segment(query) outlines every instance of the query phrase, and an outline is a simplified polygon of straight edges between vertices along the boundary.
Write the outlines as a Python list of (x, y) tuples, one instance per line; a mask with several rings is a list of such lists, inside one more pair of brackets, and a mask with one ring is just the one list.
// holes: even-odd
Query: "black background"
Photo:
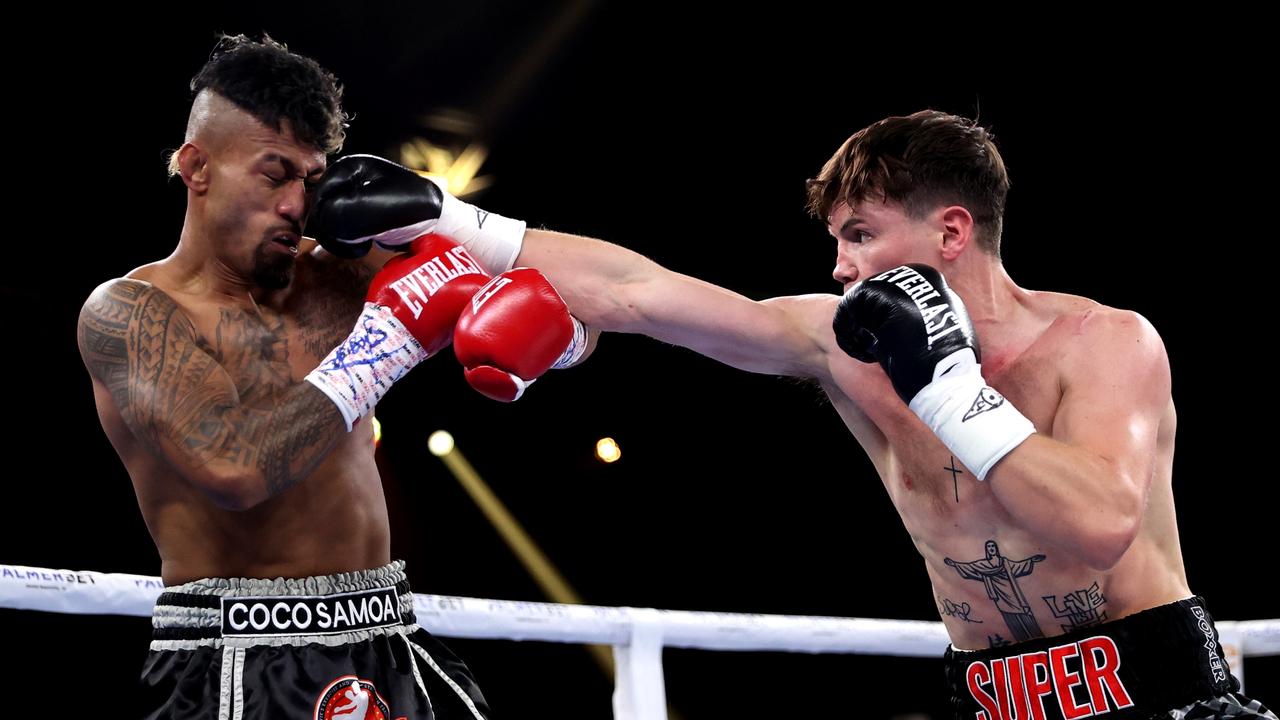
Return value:
[[(1274, 592), (1273, 354), (1274, 122), (1247, 31), (1257, 19), (1196, 16), (1127, 17), (1060, 8), (1004, 17), (851, 11), (842, 15), (800, 6), (753, 11), (680, 6), (476, 2), (364, 7), (314, 3), (131, 15), (122, 7), (85, 17), (50, 6), (13, 25), (6, 54), (6, 185), (10, 255), (0, 293), (12, 312), (6, 357), (5, 494), (0, 563), (155, 575), (159, 566), (125, 473), (98, 425), (73, 332), (79, 307), (94, 285), (170, 253), (181, 227), (185, 190), (164, 173), (164, 151), (179, 146), (189, 104), (187, 85), (221, 32), (268, 32), (339, 75), (354, 119), (344, 151), (393, 155), (401, 141), (427, 132), (423, 117), (446, 107), (471, 113), (492, 151), (483, 171), (496, 182), (476, 203), (531, 224), (602, 237), (645, 253), (665, 265), (756, 297), (832, 291), (833, 242), (803, 211), (803, 184), (850, 133), (884, 116), (931, 107), (981, 118), (995, 133), (1013, 179), (1005, 226), (1004, 265), (1023, 287), (1081, 294), (1146, 315), (1161, 332), (1170, 354), (1180, 429), (1174, 482), (1188, 577), (1219, 619), (1280, 617)], [(394, 555), (406, 558), (418, 592), (530, 600), (546, 599), (425, 444), (427, 433), (444, 427), (589, 604), (937, 620), (922, 565), (867, 460), (819, 392), (793, 381), (743, 373), (643, 337), (608, 336), (585, 367), (546, 377), (516, 405), (500, 406), (470, 392), (449, 352), (418, 369), (378, 408), (385, 434), (379, 456), (392, 508)], [(934, 660), (667, 650), (668, 700), (683, 718), (826, 716), (882, 719), (916, 711), (943, 718), (941, 665)], [(146, 651), (148, 620), (0, 611), (1, 663), (49, 691), (47, 708), (85, 709), (127, 694)], [(500, 717), (608, 718), (612, 683), (577, 645), (458, 640), (450, 643), (472, 666)], [(1250, 693), (1280, 702), (1277, 661), (1262, 657), (1247, 666)], [(621, 442), (623, 461), (605, 467), (592, 458), (594, 441), (605, 434)]]

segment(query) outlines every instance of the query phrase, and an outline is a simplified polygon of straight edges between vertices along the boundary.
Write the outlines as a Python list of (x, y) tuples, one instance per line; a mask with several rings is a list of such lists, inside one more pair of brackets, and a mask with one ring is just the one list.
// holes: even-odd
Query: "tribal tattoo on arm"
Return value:
[(239, 488), (250, 505), (277, 495), (311, 474), (345, 433), (342, 418), (330, 399), (307, 382), (254, 393), (254, 398), (242, 398), (231, 376), (199, 336), (192, 322), (168, 295), (147, 283), (117, 279), (98, 288), (83, 306), (78, 325), (78, 343), (89, 373), (105, 388), (129, 429), (141, 443), (216, 497), (229, 491), (218, 479), (248, 479), (252, 486)]

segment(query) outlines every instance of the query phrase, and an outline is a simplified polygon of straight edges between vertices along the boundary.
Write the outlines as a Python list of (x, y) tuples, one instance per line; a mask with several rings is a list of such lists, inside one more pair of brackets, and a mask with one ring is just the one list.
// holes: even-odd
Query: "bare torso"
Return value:
[[(163, 580), (170, 585), (202, 577), (298, 577), (376, 567), (390, 561), (388, 516), (375, 458), (371, 422), (361, 422), (337, 444), (311, 475), (277, 496), (242, 512), (221, 508), (131, 434), (107, 390), (95, 379), (95, 397), (103, 427), (131, 476), (142, 514), (161, 556)], [(165, 292), (194, 326), (200, 345), (231, 377), (244, 405), (267, 400), (298, 384), (349, 333), (359, 313), (370, 273), (358, 264), (304, 252), (299, 254), (293, 284), (256, 302), (185, 289), (164, 261), (136, 269), (127, 278), (145, 281)]]
[[(925, 563), (939, 611), (954, 645), (970, 650), (1056, 634), (1113, 619), (1189, 596), (1178, 540), (1171, 483), (1176, 418), (1171, 398), (1159, 421), (1156, 461), (1144, 516), (1136, 539), (1114, 567), (1102, 572), (1037, 539), (1034, 529), (1009, 513), (984, 482), (979, 482), (899, 399), (880, 367), (841, 357), (831, 364), (833, 378), (825, 388), (839, 413), (873, 459), (890, 496)], [(1045, 434), (1053, 438), (1062, 396), (1063, 359), (1069, 351), (1080, 352), (1081, 328), (1100, 312), (1115, 312), (1083, 298), (1047, 293), (1030, 293), (1033, 320), (1002, 334), (1003, 345), (988, 343), (979, 325), (984, 377)], [(829, 317), (836, 300), (832, 299), (827, 308), (817, 308), (815, 318)]]

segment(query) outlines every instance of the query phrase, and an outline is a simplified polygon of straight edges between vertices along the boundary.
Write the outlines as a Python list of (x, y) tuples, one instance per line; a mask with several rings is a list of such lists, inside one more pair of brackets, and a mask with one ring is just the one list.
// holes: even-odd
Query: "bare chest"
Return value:
[[(979, 536), (990, 532), (993, 525), (1008, 520), (987, 487), (942, 444), (928, 427), (920, 421), (894, 391), (883, 371), (876, 365), (855, 364), (839, 385), (883, 437), (884, 456), (879, 463), (882, 479), (908, 530), (920, 543), (972, 529)], [(1062, 395), (1059, 360), (1062, 351), (1053, 335), (1047, 335), (1010, 354), (983, 357), (984, 378), (1037, 427), (1037, 431), (1051, 436)]]
[(251, 302), (235, 306), (203, 306), (194, 311), (188, 310), (204, 348), (230, 376), (238, 391), (242, 402), (249, 403), (282, 391), (299, 382), (338, 344), (349, 334), (361, 309), (363, 292), (308, 283), (292, 289), (287, 301), (276, 306)]

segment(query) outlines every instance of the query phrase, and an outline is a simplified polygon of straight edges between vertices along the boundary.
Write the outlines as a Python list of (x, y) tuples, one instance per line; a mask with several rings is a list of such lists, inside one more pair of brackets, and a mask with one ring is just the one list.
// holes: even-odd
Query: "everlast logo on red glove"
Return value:
[(432, 258), (403, 277), (390, 283), (390, 287), (398, 294), (407, 308), (411, 310), (414, 318), (419, 317), (426, 302), (442, 287), (448, 282), (462, 275), (471, 274), (487, 276), (467, 250), (459, 246), (448, 250), (436, 257)]

